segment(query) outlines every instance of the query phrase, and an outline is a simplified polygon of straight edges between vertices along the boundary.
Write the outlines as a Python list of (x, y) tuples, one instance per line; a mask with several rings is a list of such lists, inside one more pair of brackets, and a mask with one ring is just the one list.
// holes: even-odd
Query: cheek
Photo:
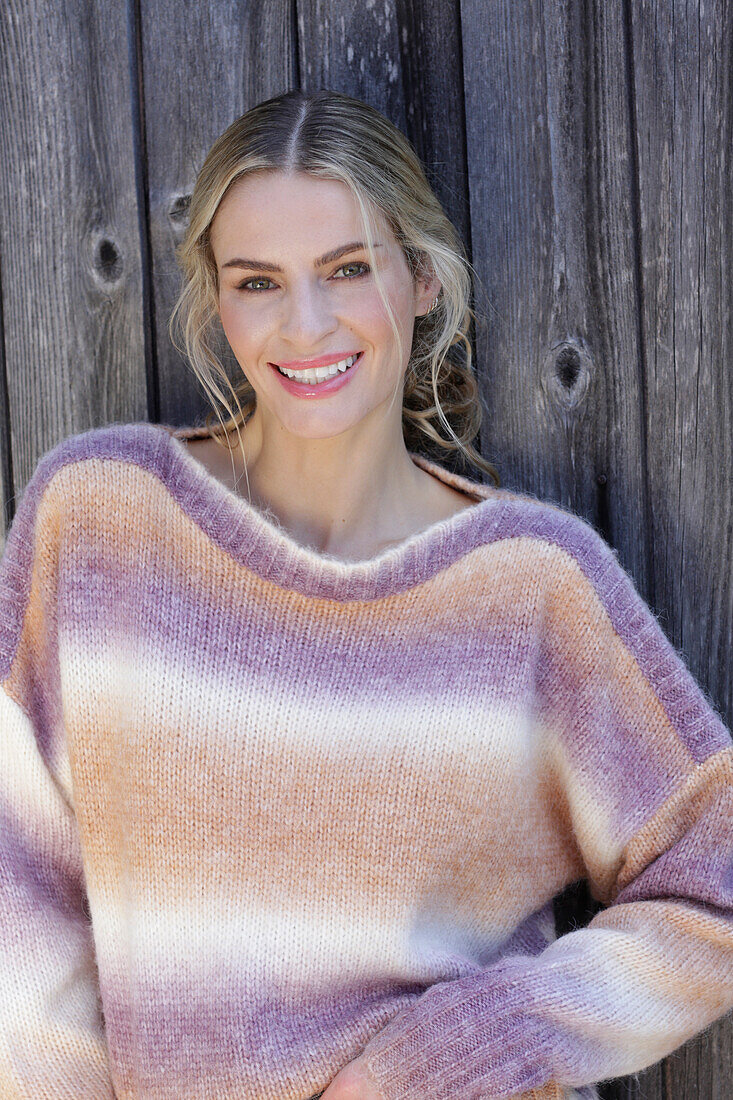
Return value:
[(219, 311), (221, 323), (225, 333), (230, 341), (237, 338), (243, 334), (245, 330), (245, 326), (243, 322), (243, 312), (230, 297), (221, 300), (219, 306)]
[[(372, 287), (368, 294), (364, 295), (352, 311), (353, 320), (361, 325), (368, 326), (378, 338), (392, 342), (394, 338), (389, 316), (376, 287)], [(402, 287), (396, 287), (387, 282), (385, 286), (385, 292), (393, 311), (398, 328), (404, 330), (412, 321), (411, 307), (412, 303)]]
[(240, 356), (257, 357), (258, 347), (269, 339), (270, 335), (263, 310), (247, 309), (241, 301), (228, 296), (220, 301), (219, 314), (223, 330), (227, 340), (234, 351)]

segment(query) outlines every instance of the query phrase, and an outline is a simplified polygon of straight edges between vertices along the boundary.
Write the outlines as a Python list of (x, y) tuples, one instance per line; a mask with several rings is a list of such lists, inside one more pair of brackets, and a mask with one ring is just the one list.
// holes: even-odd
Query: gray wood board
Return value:
[(2, 13), (3, 65), (0, 120), (5, 145), (0, 163), (0, 235), (4, 366), (8, 400), (7, 419), (3, 424), (3, 492), (7, 518), (14, 513), (14, 500), (30, 478), (40, 456), (63, 437), (109, 421), (143, 418), (146, 414), (139, 207), (136, 185), (135, 129), (125, 8), (113, 5), (99, 7), (74, 0), (58, 5), (39, 0), (28, 3), (9, 0)]

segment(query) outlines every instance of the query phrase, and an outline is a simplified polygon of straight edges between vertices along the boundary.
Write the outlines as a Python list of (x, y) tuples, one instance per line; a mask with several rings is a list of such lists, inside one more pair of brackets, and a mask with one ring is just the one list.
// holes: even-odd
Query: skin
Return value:
[(342, 1068), (323, 1093), (320, 1100), (384, 1100), (383, 1094), (379, 1091), (374, 1081), (367, 1070), (362, 1055)]
[[(401, 389), (416, 317), (425, 313), (441, 288), (436, 276), (414, 283), (402, 250), (384, 219), (377, 224), (375, 256), (404, 341), (404, 358), (398, 358), (398, 349), (364, 249), (347, 254), (319, 269), (314, 259), (348, 242), (364, 240), (358, 210), (347, 187), (339, 181), (318, 179), (303, 173), (266, 172), (238, 182), (227, 192), (211, 225), (211, 242), (219, 276), (218, 311), (226, 338), (256, 394), (257, 408), (241, 435), (247, 462), (248, 484), (235, 432), (233, 453), (211, 440), (188, 441), (188, 447), (221, 481), (276, 518), (297, 543), (347, 561), (365, 559), (476, 502), (414, 465), (406, 448), (401, 427)], [(288, 394), (268, 364), (329, 354), (365, 352), (357, 373), (336, 393), (315, 400)], [(282, 272), (222, 267), (235, 256), (278, 264)]]

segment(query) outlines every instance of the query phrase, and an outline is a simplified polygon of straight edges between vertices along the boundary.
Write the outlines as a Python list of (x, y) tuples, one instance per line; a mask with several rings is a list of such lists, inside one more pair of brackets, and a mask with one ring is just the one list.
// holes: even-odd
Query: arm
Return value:
[(522, 1094), (551, 1096), (553, 1088), (579, 1086), (637, 1072), (659, 1061), (733, 1008), (733, 744), (728, 732), (609, 547), (588, 523), (578, 522), (573, 553), (560, 551), (554, 563), (536, 675), (537, 736), (546, 737), (554, 780), (595, 897), (607, 906), (583, 928), (562, 936), (535, 957), (514, 953), (477, 975), (432, 986), (369, 1041), (364, 1053), (366, 1069), (386, 1100), (468, 1100), (490, 1096), (495, 1100)]
[(98, 992), (92, 930), (87, 911), (81, 851), (68, 784), (68, 768), (58, 690), (59, 673), (55, 655), (55, 553), (52, 541), (57, 521), (40, 500), (45, 479), (41, 465), (27, 487), (10, 530), (0, 568), (0, 946), (0, 1095), (6, 1100), (106, 1100), (113, 1097)]

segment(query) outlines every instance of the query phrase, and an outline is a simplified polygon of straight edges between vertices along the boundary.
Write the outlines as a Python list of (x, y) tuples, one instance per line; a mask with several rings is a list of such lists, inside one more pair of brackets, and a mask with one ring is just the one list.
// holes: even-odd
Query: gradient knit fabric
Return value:
[[(733, 1008), (733, 744), (728, 731), (608, 545), (589, 523), (555, 504), (457, 476), (416, 454), (416, 465), (476, 499), (474, 504), (364, 562), (345, 562), (301, 547), (276, 522), (211, 475), (179, 439), (202, 431), (139, 422), (112, 424), (66, 438), (43, 456), (20, 500), (0, 564), (0, 1097), (7, 1100), (307, 1100), (322, 1092), (340, 1069), (363, 1052), (386, 1100), (556, 1099), (596, 1095), (592, 1082), (633, 1073), (658, 1061)], [(586, 927), (556, 937), (551, 899), (582, 878), (603, 906)]]

